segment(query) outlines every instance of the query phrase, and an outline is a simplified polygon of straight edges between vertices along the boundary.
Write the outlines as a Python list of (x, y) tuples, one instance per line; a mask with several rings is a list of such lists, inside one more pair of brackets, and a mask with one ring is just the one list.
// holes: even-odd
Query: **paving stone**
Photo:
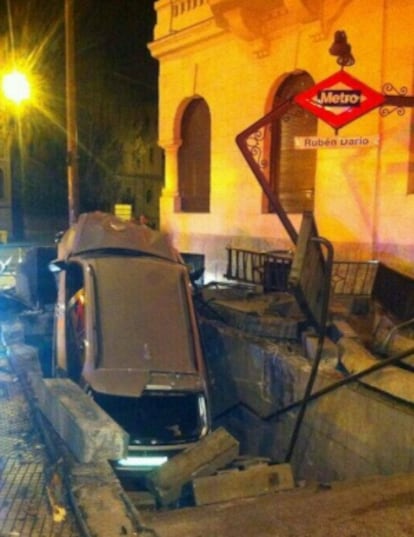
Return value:
[[(51, 463), (41, 436), (35, 426), (30, 407), (22, 390), (22, 386), (15, 374), (9, 374), (1, 379), (0, 399), (2, 410), (0, 414), (0, 473), (1, 477), (0, 496), (0, 536), (17, 537), (80, 537), (79, 528), (69, 506), (65, 505), (66, 511), (65, 519), (58, 523), (54, 519), (46, 492), (48, 485), (48, 473)], [(2, 361), (3, 368), (5, 359), (2, 355)]]

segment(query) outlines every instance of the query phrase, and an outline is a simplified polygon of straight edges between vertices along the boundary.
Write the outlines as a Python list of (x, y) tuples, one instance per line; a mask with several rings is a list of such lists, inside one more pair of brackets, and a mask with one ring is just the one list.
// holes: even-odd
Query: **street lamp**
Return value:
[(12, 71), (3, 75), (2, 86), (3, 93), (5, 97), (13, 102), (18, 105), (25, 101), (29, 99), (31, 91), (30, 84), (28, 78), (24, 73), (17, 70)]
[(11, 136), (9, 148), (9, 152), (11, 175), (11, 211), (12, 233), (15, 240), (24, 239), (24, 222), (22, 202), (23, 169), (21, 124), (19, 114), (21, 105), (26, 101), (30, 99), (31, 93), (31, 86), (28, 77), (24, 72), (15, 69), (3, 74), (1, 82), (3, 95), (15, 105), (14, 113), (17, 114), (12, 116), (9, 123), (11, 127)]

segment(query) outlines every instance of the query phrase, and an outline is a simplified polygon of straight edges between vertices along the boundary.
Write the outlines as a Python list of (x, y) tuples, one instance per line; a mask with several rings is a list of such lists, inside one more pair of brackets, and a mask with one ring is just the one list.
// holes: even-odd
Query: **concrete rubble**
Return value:
[[(98, 534), (105, 518), (105, 528), (130, 526), (130, 532), (134, 531), (125, 504), (125, 495), (108, 461), (124, 457), (127, 453), (128, 435), (108, 416), (76, 385), (68, 379), (49, 379), (43, 377), (37, 354), (36, 348), (24, 343), (24, 330), (20, 322), (4, 323), (2, 330), (2, 337), (12, 360), (17, 363), (35, 406), (52, 426), (56, 437), (54, 441), (61, 444), (71, 463), (62, 469), (63, 474), (69, 472), (72, 493), (88, 524)], [(148, 474), (146, 478), (146, 485), (159, 507), (170, 507), (178, 504), (184, 495), (197, 505), (269, 493), (295, 487), (290, 464), (281, 465), (271, 464), (266, 460), (245, 458), (240, 463), (239, 442), (224, 427), (219, 427), (202, 440), (170, 460), (158, 469)], [(104, 516), (97, 514), (106, 502), (111, 508)], [(53, 501), (53, 508), (59, 508), (59, 501)], [(213, 494), (220, 487), (220, 496)], [(54, 497), (52, 488), (50, 498)], [(99, 494), (95, 494), (98, 486)]]
[(146, 479), (148, 488), (153, 492), (161, 506), (167, 506), (179, 501), (185, 487), (191, 485), (195, 504), (200, 505), (267, 493), (294, 487), (294, 483), (290, 465), (272, 465), (262, 461), (249, 467), (248, 459), (238, 468), (234, 466), (239, 455), (239, 442), (224, 429), (220, 427), (193, 446), (172, 458), (159, 468), (150, 473)]
[[(387, 389), (387, 393), (398, 399), (414, 404), (414, 376), (409, 374), (403, 369), (399, 368), (394, 365), (390, 365), (378, 371), (372, 373), (361, 380), (362, 383), (373, 388), (381, 390)], [(341, 352), (340, 363), (349, 374), (357, 373), (365, 370), (377, 363), (379, 361), (374, 359), (371, 353), (364, 349), (356, 340), (348, 338), (342, 338), (338, 343)], [(414, 349), (414, 345), (412, 343), (410, 347)]]
[(195, 502), (197, 506), (207, 505), (222, 502), (227, 502), (237, 499), (253, 497), (285, 490), (295, 489), (295, 485), (290, 464), (280, 464), (258, 463), (242, 468), (230, 469), (218, 472), (214, 475), (210, 476), (198, 477), (192, 480)]
[[(201, 495), (197, 507), (175, 509), (149, 510), (138, 513), (138, 524), (132, 520), (122, 497), (123, 493), (108, 464), (83, 464), (75, 461), (65, 475), (69, 476), (71, 492), (83, 517), (85, 533), (70, 523), (70, 512), (64, 522), (44, 522), (51, 519), (44, 504), (45, 494), (41, 481), (37, 489), (39, 496), (28, 503), (28, 486), (23, 482), (19, 497), (17, 489), (15, 499), (3, 489), (2, 515), (15, 506), (14, 515), (1, 520), (4, 535), (29, 535), (16, 529), (27, 523), (32, 536), (59, 535), (63, 537), (79, 537), (84, 534), (99, 537), (122, 535), (132, 537), (189, 537), (212, 536), (239, 537), (243, 535), (290, 537), (341, 537), (353, 535), (360, 537), (412, 537), (414, 510), (414, 474), (376, 477), (345, 483), (310, 483), (305, 486), (297, 486), (291, 490), (263, 493), (256, 496), (242, 497), (217, 503), (210, 503), (215, 491), (221, 493), (212, 481), (209, 503), (203, 504)], [(235, 475), (233, 483), (237, 480), (238, 473), (257, 471), (262, 467), (271, 472), (277, 469), (280, 483), (289, 478), (289, 468), (282, 465), (269, 465), (267, 459), (247, 459), (236, 457), (237, 466), (231, 465), (225, 472), (219, 471), (214, 476)], [(59, 463), (48, 471), (48, 487), (52, 489), (54, 506), (63, 505), (59, 479), (50, 479), (59, 469)], [(31, 376), (33, 354), (21, 343), (13, 351), (22, 350), (22, 367)], [(2, 477), (13, 479), (13, 488), (17, 486), (16, 471), (2, 466)], [(20, 446), (10, 446), (12, 457), (17, 460), (23, 453), (23, 437)], [(23, 457), (19, 465), (26, 477), (30, 468), (39, 465), (31, 463)], [(20, 357), (18, 352), (13, 357), (9, 347), (9, 356), (19, 374)], [(28, 418), (29, 412), (20, 412), (19, 416)], [(36, 444), (36, 460), (39, 456), (39, 449)], [(204, 476), (192, 480), (199, 483)], [(4, 424), (10, 426), (6, 418)], [(35, 512), (31, 505), (37, 506)]]
[[(271, 297), (266, 297), (267, 307), (259, 306), (260, 300), (254, 296), (230, 296), (211, 290), (208, 295), (211, 312), (217, 307), (221, 317), (224, 303), (227, 308), (226, 324), (212, 317), (201, 322), (212, 388), (213, 412), (221, 416), (220, 423), (240, 441), (242, 453), (265, 456), (275, 461), (284, 461), (296, 416), (297, 406), (288, 411), (284, 410), (302, 399), (317, 352), (318, 338), (313, 332), (304, 332), (301, 340), (289, 338), (274, 340), (257, 336), (257, 316), (268, 316)], [(411, 403), (413, 390), (411, 374), (393, 364), (334, 390), (309, 403), (291, 462), (296, 481), (324, 480), (331, 481), (362, 478), (369, 475), (394, 474), (414, 471), (414, 461), (409, 447), (414, 441), (414, 409)], [(336, 298), (332, 305), (327, 334), (312, 394), (345, 380), (348, 375), (360, 372), (382, 360), (367, 350), (365, 339), (372, 339), (372, 333), (382, 316), (366, 320), (365, 301), (363, 314), (355, 311), (353, 301)], [(407, 344), (402, 346), (402, 338), (394, 337), (394, 348), (398, 340), (400, 350), (407, 350)], [(301, 319), (295, 317), (298, 325)]]
[(179, 500), (183, 487), (196, 476), (213, 474), (216, 470), (224, 467), (236, 458), (239, 452), (239, 443), (225, 429), (221, 428), (208, 435), (198, 442), (184, 451), (172, 458), (160, 467), (148, 474), (146, 481), (148, 488), (154, 493), (162, 506), (168, 506)]

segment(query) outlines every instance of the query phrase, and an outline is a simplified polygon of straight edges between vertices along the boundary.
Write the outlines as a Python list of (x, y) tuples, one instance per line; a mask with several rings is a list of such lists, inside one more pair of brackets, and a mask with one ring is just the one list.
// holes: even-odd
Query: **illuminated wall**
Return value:
[[(228, 2), (224, 0), (158, 0), (155, 4), (157, 19), (150, 51), (159, 60), (159, 143), (165, 152), (165, 186), (161, 200), (161, 227), (170, 232), (180, 252), (203, 253), (206, 257), (206, 280), (220, 280), (226, 270), (226, 245), (261, 250), (291, 248), (293, 244), (276, 216), (265, 212), (263, 193), (235, 143), (235, 137), (271, 109), (275, 94), (288, 75), (297, 71), (306, 71), (317, 83), (339, 70), (336, 60), (328, 51), (336, 30), (346, 31), (356, 63), (346, 69), (351, 75), (382, 94), (384, 83), (392, 83), (398, 92), (405, 85), (409, 94), (414, 94), (412, 37), (414, 30), (414, 3), (395, 0), (391, 2), (354, 0), (344, 3), (328, 0), (290, 3), (274, 0)], [(371, 143), (318, 149), (315, 177), (314, 211), (320, 235), (333, 242), (337, 259), (381, 259), (406, 272), (413, 274), (414, 242), (411, 232), (414, 222), (414, 163), (413, 118), (409, 108), (402, 115), (395, 111), (382, 118), (378, 108), (342, 128), (337, 135), (358, 141), (367, 138)], [(190, 212), (182, 210), (178, 172), (178, 161), (182, 137), (182, 118), (188, 104), (195, 98), (202, 98), (208, 104), (211, 120), (211, 164), (210, 203), (208, 212)], [(336, 136), (333, 128), (319, 119), (317, 133), (320, 139)], [(292, 223), (298, 229), (301, 214), (289, 214)], [(302, 159), (303, 151), (297, 150), (297, 158)]]

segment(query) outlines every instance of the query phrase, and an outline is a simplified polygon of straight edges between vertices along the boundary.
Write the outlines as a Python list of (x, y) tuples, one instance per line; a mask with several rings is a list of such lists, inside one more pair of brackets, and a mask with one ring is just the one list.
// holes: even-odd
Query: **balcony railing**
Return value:
[(176, 0), (171, 3), (172, 13), (172, 17), (177, 17), (186, 13), (194, 9), (202, 6), (205, 4), (205, 0)]

